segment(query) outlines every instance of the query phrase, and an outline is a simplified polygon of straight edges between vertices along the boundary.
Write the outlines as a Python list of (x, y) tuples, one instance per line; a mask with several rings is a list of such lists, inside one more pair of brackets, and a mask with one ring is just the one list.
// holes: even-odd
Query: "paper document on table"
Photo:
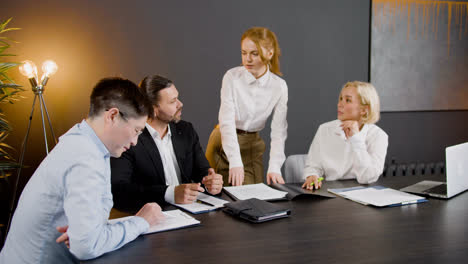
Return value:
[[(165, 219), (161, 222), (151, 227), (145, 232), (142, 234), (146, 234), (167, 231), (192, 226), (200, 224), (200, 221), (197, 220), (189, 215), (185, 213), (180, 210), (176, 209), (177, 210), (164, 211)], [(124, 221), (136, 216), (128, 216), (125, 217), (108, 220), (109, 223), (112, 224)]]
[(364, 187), (361, 186), (357, 187), (338, 189), (328, 189), (328, 191), (334, 193), (343, 197), (366, 205), (368, 204), (373, 205), (378, 207), (391, 206), (397, 206), (415, 203), (426, 202), (427, 200), (423, 197), (415, 195), (410, 194), (396, 190), (380, 186)]
[(273, 200), (286, 199), (287, 192), (277, 190), (272, 188), (268, 186), (263, 183), (253, 184), (240, 186), (236, 186), (224, 187), (225, 191), (234, 198), (238, 200), (246, 200), (252, 198), (256, 198), (262, 200)]
[(210, 204), (217, 208), (224, 207), (224, 204), (230, 202), (213, 196), (212, 196), (202, 193), (200, 193), (197, 198), (197, 200), (202, 201), (208, 204)]
[[(198, 197), (196, 202), (195, 202), (188, 204), (180, 204), (170, 203), (173, 205), (189, 212), (195, 214), (203, 213), (213, 211), (222, 207), (224, 207), (224, 204), (229, 202), (228, 201), (211, 196), (203, 193), (199, 193)], [(197, 202), (197, 201), (202, 201), (204, 203), (198, 202)]]

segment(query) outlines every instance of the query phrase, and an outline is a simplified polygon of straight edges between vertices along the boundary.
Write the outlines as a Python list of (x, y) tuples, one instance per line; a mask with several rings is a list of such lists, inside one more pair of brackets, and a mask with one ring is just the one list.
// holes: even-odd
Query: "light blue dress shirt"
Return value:
[[(80, 259), (91, 259), (119, 248), (131, 241), (149, 228), (149, 224), (142, 217), (134, 217), (127, 221), (114, 224), (108, 224), (109, 213), (113, 205), (110, 180), (110, 153), (87, 122), (83, 120), (80, 124), (77, 124), (61, 137), (59, 142), (39, 166), (25, 187), (19, 200), (5, 244), (0, 254), (0, 263), (63, 263), (76, 262)], [(55, 241), (60, 234), (55, 227), (69, 225), (68, 231), (70, 246), (70, 250), (62, 243), (58, 245)]]

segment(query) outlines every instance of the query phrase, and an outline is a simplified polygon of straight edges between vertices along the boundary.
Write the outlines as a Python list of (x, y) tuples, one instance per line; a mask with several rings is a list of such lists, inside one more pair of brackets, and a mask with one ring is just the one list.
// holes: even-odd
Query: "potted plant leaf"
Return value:
[(8, 76), (8, 71), (20, 65), (20, 63), (14, 62), (9, 62), (5, 59), (14, 55), (7, 52), (11, 45), (10, 43), (18, 43), (5, 36), (5, 33), (20, 29), (18, 28), (8, 28), (8, 25), (11, 20), (11, 18), (0, 23), (0, 248), (3, 241), (5, 223), (10, 210), (8, 201), (11, 199), (9, 188), (10, 177), (15, 169), (19, 168), (20, 164), (15, 161), (11, 154), (13, 148), (9, 145), (5, 143), (5, 141), (11, 131), (11, 127), (4, 114), (2, 109), (5, 104), (12, 104), (19, 99), (22, 98), (19, 92), (23, 91), (22, 87), (14, 83), (14, 81)]

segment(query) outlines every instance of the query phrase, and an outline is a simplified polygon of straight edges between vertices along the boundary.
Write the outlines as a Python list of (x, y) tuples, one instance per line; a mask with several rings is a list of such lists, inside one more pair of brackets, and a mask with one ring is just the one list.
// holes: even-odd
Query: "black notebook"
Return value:
[(288, 183), (284, 184), (271, 184), (270, 187), (271, 187), (278, 190), (287, 192), (286, 198), (289, 200), (293, 200), (295, 198), (299, 196), (318, 196), (331, 198), (335, 198), (336, 196), (328, 192), (326, 188), (321, 188), (317, 190), (309, 190), (302, 188), (303, 183)]
[(250, 198), (252, 199), (242, 200), (225, 204), (225, 208), (223, 211), (234, 216), (239, 217), (246, 220), (251, 222), (258, 223), (280, 218), (287, 217), (290, 215), (290, 210), (274, 204), (255, 198)]

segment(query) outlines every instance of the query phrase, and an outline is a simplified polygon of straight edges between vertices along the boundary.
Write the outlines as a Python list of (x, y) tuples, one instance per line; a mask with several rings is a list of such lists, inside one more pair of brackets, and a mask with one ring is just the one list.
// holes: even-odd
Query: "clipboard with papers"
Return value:
[[(177, 209), (175, 210), (163, 211), (165, 218), (162, 222), (150, 227), (147, 231), (142, 234), (156, 233), (189, 227), (195, 226), (200, 224), (200, 221), (183, 212)], [(113, 224), (125, 221), (136, 216), (129, 216), (113, 219), (108, 220), (108, 224)]]
[(410, 194), (389, 188), (381, 186), (373, 186), (369, 187), (359, 186), (348, 188), (327, 189), (329, 192), (350, 200), (364, 205), (371, 205), (377, 207), (385, 207), (400, 206), (418, 203), (427, 202), (428, 200), (421, 196)]
[(287, 196), (288, 192), (274, 189), (263, 183), (256, 184), (252, 184), (239, 186), (228, 186), (222, 188), (229, 196), (235, 200), (247, 200), (253, 198), (266, 201), (288, 200), (286, 196)]
[(224, 191), (232, 198), (236, 200), (245, 200), (255, 198), (266, 201), (271, 201), (292, 200), (299, 196), (314, 196), (321, 197), (334, 198), (335, 195), (328, 193), (325, 189), (313, 190), (307, 190), (302, 188), (302, 183), (293, 183), (277, 184), (265, 185), (263, 182), (258, 184), (254, 184), (239, 186), (234, 186), (224, 187)]
[(193, 214), (199, 214), (214, 211), (220, 208), (223, 208), (225, 204), (229, 202), (229, 201), (212, 196), (203, 193), (199, 193), (197, 199), (197, 201), (189, 204), (181, 204), (171, 203), (171, 205), (175, 206), (189, 212)]

